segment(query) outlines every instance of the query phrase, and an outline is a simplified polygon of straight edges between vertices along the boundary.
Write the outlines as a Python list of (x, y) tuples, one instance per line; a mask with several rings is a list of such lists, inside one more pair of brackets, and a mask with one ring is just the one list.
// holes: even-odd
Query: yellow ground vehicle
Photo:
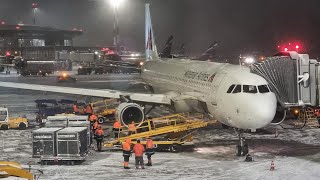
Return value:
[(4, 130), (13, 129), (22, 129), (20, 130), (26, 129), (29, 125), (27, 118), (22, 117), (14, 118), (9, 118), (8, 109), (9, 108), (4, 107), (0, 107), (0, 129)]
[(90, 104), (92, 108), (94, 113), (98, 116), (98, 121), (100, 124), (108, 120), (114, 120), (114, 115), (116, 111), (115, 107), (119, 104), (116, 99), (105, 99), (107, 100), (98, 101), (91, 103)]
[[(98, 121), (100, 124), (108, 120), (114, 120), (114, 115), (116, 111), (115, 107), (119, 105), (119, 104), (116, 99), (105, 99), (107, 100), (103, 100), (90, 103), (86, 106), (91, 106), (93, 113), (97, 115), (98, 117)], [(85, 109), (88, 107), (84, 106), (86, 107), (78, 107), (79, 113), (80, 114), (86, 114)]]
[(22, 168), (20, 164), (13, 162), (1, 162), (0, 160), (0, 179), (2, 178), (17, 177), (26, 179), (30, 180), (34, 180), (35, 179), (34, 175), (30, 172)]

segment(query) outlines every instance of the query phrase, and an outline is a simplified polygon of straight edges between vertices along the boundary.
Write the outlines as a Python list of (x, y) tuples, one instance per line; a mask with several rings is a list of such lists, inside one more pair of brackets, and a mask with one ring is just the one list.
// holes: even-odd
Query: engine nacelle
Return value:
[(144, 108), (139, 105), (135, 103), (122, 103), (116, 108), (116, 112), (115, 115), (116, 119), (120, 120), (121, 124), (125, 126), (128, 126), (133, 120), (135, 123), (139, 123), (139, 126), (145, 119)]

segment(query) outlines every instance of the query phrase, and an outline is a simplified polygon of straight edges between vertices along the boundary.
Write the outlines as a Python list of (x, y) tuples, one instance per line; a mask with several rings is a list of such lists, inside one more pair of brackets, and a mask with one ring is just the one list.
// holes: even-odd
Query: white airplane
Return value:
[[(248, 129), (254, 131), (259, 128), (262, 128), (270, 124), (276, 114), (277, 100), (275, 94), (271, 92), (267, 82), (264, 78), (250, 72), (249, 68), (225, 63), (218, 63), (203, 61), (197, 61), (189, 59), (169, 59), (163, 60), (158, 57), (158, 55), (152, 28), (149, 4), (146, 4), (146, 27), (145, 31), (146, 43), (146, 60), (141, 70), (141, 77), (145, 84), (149, 86), (156, 94), (130, 93), (111, 90), (88, 89), (17, 83), (7, 82), (0, 82), (0, 86), (6, 87), (74, 94), (119, 99), (123, 101), (117, 109), (117, 118), (121, 120), (123, 124), (127, 124), (133, 120), (137, 122), (142, 122), (145, 117), (145, 112), (144, 108), (145, 104), (150, 104), (154, 106), (161, 105), (165, 105), (171, 107), (177, 112), (188, 112), (193, 111), (205, 113), (215, 118), (222, 123), (237, 129), (247, 130)], [(239, 134), (240, 145), (237, 146), (237, 150), (244, 153), (248, 151), (248, 146), (243, 144), (241, 130)]]

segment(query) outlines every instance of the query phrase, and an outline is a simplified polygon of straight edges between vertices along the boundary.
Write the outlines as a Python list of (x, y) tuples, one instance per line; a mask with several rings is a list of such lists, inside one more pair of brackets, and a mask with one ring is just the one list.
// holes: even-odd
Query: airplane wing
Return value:
[(137, 102), (152, 103), (157, 104), (170, 105), (171, 103), (171, 98), (173, 97), (170, 97), (164, 94), (153, 94), (137, 93), (123, 92), (114, 90), (104, 89), (103, 90), (95, 89), (76, 88), (70, 87), (52, 86), (48, 85), (28, 84), (24, 83), (2, 82), (0, 80), (0, 87), (4, 87), (22, 89), (33, 90), (50, 92), (61, 93), (70, 94), (81, 95), (97, 97), (111, 98), (120, 99), (124, 97), (130, 100)]

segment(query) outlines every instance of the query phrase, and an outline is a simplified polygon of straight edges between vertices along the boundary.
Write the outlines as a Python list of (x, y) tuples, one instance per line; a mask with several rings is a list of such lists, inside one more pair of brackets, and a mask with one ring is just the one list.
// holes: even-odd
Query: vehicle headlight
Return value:
[(252, 64), (250, 63), (254, 63), (255, 59), (254, 61), (254, 58), (250, 57), (248, 57), (245, 59), (245, 63)]

